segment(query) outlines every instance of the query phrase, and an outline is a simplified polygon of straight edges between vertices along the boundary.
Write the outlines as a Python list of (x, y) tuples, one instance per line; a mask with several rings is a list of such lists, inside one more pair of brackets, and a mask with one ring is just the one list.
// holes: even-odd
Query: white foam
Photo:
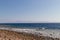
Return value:
[(23, 32), (35, 34), (39, 35), (42, 34), (42, 36), (47, 36), (55, 38), (60, 38), (60, 30), (56, 29), (58, 30), (53, 29), (55, 30), (48, 29), (42, 30), (30, 29), (26, 29), (14, 28), (3, 28), (5, 27), (1, 28), (0, 29), (9, 30), (15, 31), (18, 32)]

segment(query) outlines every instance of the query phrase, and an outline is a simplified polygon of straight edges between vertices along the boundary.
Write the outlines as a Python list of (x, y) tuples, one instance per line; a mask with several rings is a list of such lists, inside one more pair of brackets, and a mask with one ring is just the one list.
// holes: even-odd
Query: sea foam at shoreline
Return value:
[(7, 30), (19, 32), (31, 33), (39, 36), (44, 36), (56, 38), (60, 38), (60, 30), (58, 29), (39, 29), (41, 30), (34, 29), (22, 28), (24, 29), (18, 28), (10, 28), (6, 27), (8, 28), (4, 27), (0, 27), (0, 29), (5, 30)]

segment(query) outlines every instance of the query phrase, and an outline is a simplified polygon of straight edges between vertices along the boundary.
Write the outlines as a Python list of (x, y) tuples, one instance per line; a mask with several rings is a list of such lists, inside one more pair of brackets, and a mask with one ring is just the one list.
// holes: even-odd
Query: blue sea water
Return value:
[(8, 27), (19, 28), (35, 28), (35, 29), (39, 28), (52, 29), (60, 29), (60, 23), (0, 23), (0, 26), (4, 27)]

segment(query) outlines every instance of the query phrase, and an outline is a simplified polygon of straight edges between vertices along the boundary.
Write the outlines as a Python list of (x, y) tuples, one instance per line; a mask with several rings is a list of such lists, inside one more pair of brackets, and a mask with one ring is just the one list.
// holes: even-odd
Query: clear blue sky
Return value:
[(0, 0), (0, 23), (3, 23), (8, 22), (6, 23), (13, 22), (60, 22), (60, 0)]

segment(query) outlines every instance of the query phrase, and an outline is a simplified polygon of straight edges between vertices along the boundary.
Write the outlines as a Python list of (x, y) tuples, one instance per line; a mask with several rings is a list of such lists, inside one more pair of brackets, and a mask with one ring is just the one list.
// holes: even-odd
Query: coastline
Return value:
[(40, 36), (29, 33), (22, 32), (18, 32), (6, 30), (0, 30), (0, 40), (49, 40), (47, 39), (52, 40), (60, 40), (60, 39), (56, 38), (49, 37), (45, 36)]
[[(4, 27), (0, 27), (1, 30), (7, 30), (11, 31), (22, 32), (34, 34), (39, 36), (46, 36), (54, 38), (60, 38), (60, 30), (58, 29), (40, 29), (36, 30), (38, 29), (34, 29), (22, 28), (12, 28)], [(43, 35), (41, 35), (41, 34), (42, 34)]]
[[(4, 28), (4, 27), (0, 28), (0, 34), (2, 34), (3, 31), (3, 34), (5, 34), (6, 37), (6, 33), (9, 34), (10, 36), (14, 35), (15, 37), (17, 35), (21, 37), (20, 34), (22, 35), (30, 38), (30, 40), (32, 40), (32, 37), (33, 39), (38, 40), (39, 39), (39, 40), (48, 40), (49, 39), (49, 40), (53, 40), (54, 39), (54, 40), (60, 40), (60, 35), (59, 34), (56, 35), (56, 33), (58, 33), (60, 30), (57, 32), (57, 30), (55, 31), (55, 30), (52, 31), (52, 30), (46, 30), (45, 28), (44, 30), (39, 30), (38, 31), (36, 29), (21, 29), (21, 28)], [(22, 40), (23, 38), (21, 39)], [(11, 33), (12, 32), (12, 34)], [(57, 36), (55, 37), (55, 36)], [(5, 33), (4, 32), (5, 32)], [(16, 34), (15, 33), (16, 33)], [(11, 35), (10, 34), (11, 34)], [(15, 35), (14, 34), (15, 34)], [(4, 35), (3, 36), (4, 36)], [(18, 37), (17, 37), (18, 38)], [(25, 39), (25, 38), (24, 38)], [(35, 38), (36, 38), (36, 39)], [(26, 40), (27, 40), (27, 39)]]

